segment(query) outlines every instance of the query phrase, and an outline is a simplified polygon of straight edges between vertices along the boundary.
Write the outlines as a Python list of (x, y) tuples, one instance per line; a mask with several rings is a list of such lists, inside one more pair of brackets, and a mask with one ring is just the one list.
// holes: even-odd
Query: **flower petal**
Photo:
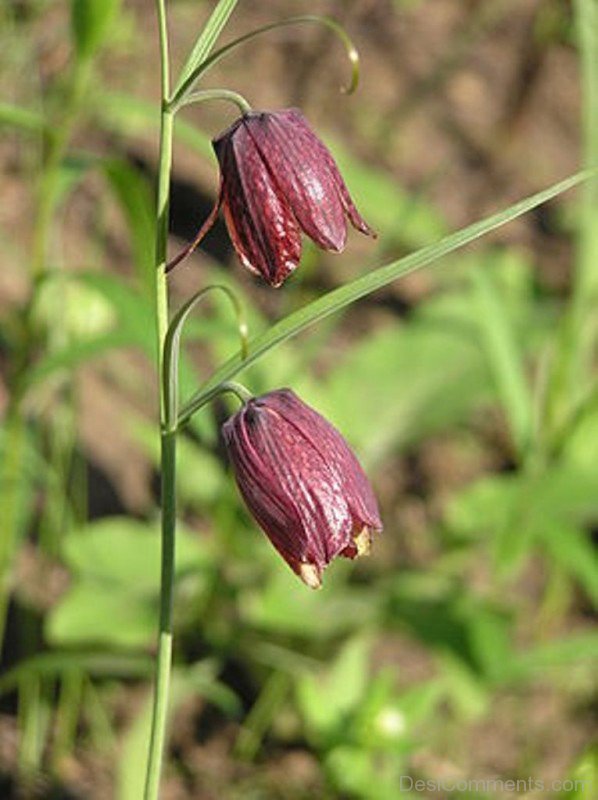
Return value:
[(306, 547), (303, 560), (325, 566), (343, 549), (350, 543), (353, 526), (353, 518), (341, 483), (319, 453), (294, 425), (268, 405), (260, 408), (261, 400), (256, 400), (254, 406), (258, 422), (252, 432), (252, 440), (264, 463), (270, 465), (271, 481), (276, 481), (288, 497), (294, 501), (303, 525)]
[(250, 511), (258, 523), (267, 534), (274, 546), (296, 572), (305, 555), (305, 537), (302, 523), (293, 499), (288, 497), (273, 480), (268, 467), (253, 446), (249, 432), (254, 425), (248, 424), (244, 409), (224, 424), (223, 433), (230, 459), (234, 469), (237, 484)]
[(345, 440), (333, 425), (309, 406), (301, 401), (291, 389), (281, 389), (267, 395), (269, 407), (273, 408), (291, 424), (297, 428), (313, 448), (317, 450), (326, 464), (334, 471), (342, 485), (342, 490), (354, 515), (358, 530), (364, 527), (374, 530), (382, 530), (382, 525), (376, 500), (370, 484), (360, 464)]
[(270, 172), (273, 179), (288, 202), (302, 230), (322, 248), (340, 252), (346, 244), (347, 225), (342, 201), (337, 186), (335, 177), (321, 153), (323, 146), (300, 113), (293, 109), (272, 113), (259, 113), (248, 115), (246, 126)]
[(231, 136), (222, 136), (213, 143), (222, 171), (222, 199), (225, 219), (232, 242), (242, 263), (253, 272), (259, 274), (274, 287), (279, 286), (298, 264), (301, 256), (301, 240), (299, 226), (287, 202), (273, 181), (253, 141), (247, 132), (244, 125), (240, 124)]
[[(326, 165), (333, 179), (344, 211), (347, 215), (353, 227), (366, 235), (377, 237), (375, 233), (361, 216), (353, 202), (336, 162), (328, 149), (318, 137), (312, 134), (313, 141), (312, 146), (314, 156)], [(312, 132), (299, 109), (289, 109), (279, 113), (286, 115), (289, 124), (294, 124), (297, 128), (303, 127)]]

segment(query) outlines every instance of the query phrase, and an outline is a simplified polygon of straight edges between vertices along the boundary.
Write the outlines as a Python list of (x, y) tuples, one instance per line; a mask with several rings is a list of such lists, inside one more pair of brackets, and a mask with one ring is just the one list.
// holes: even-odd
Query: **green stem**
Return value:
[(176, 514), (175, 474), (176, 460), (176, 431), (166, 431), (165, 426), (167, 415), (162, 377), (164, 344), (168, 327), (168, 290), (165, 270), (168, 229), (170, 177), (172, 158), (173, 116), (167, 107), (170, 88), (168, 42), (166, 12), (164, 0), (156, 0), (161, 60), (161, 94), (162, 98), (157, 197), (156, 254), (156, 283), (155, 290), (157, 337), (157, 359), (159, 370), (161, 438), (161, 473), (162, 541), (159, 634), (151, 733), (144, 796), (145, 800), (158, 800), (160, 775), (166, 732), (172, 652), (173, 630), (172, 608), (173, 604)]
[(184, 413), (178, 416), (178, 427), (180, 428), (187, 424), (195, 414), (203, 407), (220, 395), (224, 393), (232, 393), (244, 404), (253, 398), (253, 395), (241, 384), (231, 381), (225, 381), (201, 393), (200, 397), (194, 402), (190, 402)]
[(169, 103), (167, 108), (174, 113), (184, 106), (208, 101), (219, 100), (233, 103), (237, 106), (242, 114), (249, 113), (252, 109), (251, 105), (243, 96), (236, 92), (224, 89), (213, 89), (211, 90), (203, 90), (190, 93), (176, 102)]
[(159, 636), (151, 736), (144, 797), (147, 800), (157, 800), (159, 792), (159, 785), (167, 722), (173, 636), (173, 601), (176, 517), (175, 482), (176, 450), (176, 431), (163, 432), (161, 441), (162, 477), (162, 555)]

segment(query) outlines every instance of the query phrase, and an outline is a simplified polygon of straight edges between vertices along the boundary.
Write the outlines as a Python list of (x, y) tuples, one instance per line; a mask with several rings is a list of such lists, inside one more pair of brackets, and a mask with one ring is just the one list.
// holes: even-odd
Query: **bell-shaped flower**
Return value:
[(220, 192), (217, 204), (190, 247), (170, 264), (170, 269), (197, 245), (213, 224), (221, 206), (233, 245), (243, 265), (253, 272), (262, 276), (271, 286), (278, 287), (299, 264), (302, 249), (301, 232), (305, 233), (322, 249), (341, 252), (346, 244), (348, 221), (363, 234), (375, 235), (357, 211), (331, 153), (313, 131), (299, 110), (289, 109), (273, 112), (247, 112), (212, 142), (221, 170)]
[(239, 489), (251, 513), (281, 555), (308, 586), (319, 588), (323, 570), (337, 555), (352, 558), (369, 552), (371, 533), (382, 529), (377, 503), (368, 480), (346, 441), (331, 424), (288, 389), (280, 389), (250, 400), (223, 425), (224, 439)]

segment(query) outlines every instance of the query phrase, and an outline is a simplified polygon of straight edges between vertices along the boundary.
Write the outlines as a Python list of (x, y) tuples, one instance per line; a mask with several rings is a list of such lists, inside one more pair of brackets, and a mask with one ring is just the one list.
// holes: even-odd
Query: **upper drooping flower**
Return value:
[(338, 252), (343, 251), (347, 236), (347, 218), (355, 228), (365, 234), (375, 235), (357, 211), (337, 166), (328, 149), (314, 133), (299, 110), (289, 109), (273, 112), (247, 112), (212, 142), (222, 171), (218, 202), (193, 243), (169, 265), (169, 270), (197, 245), (213, 224), (221, 205), (233, 245), (243, 265), (266, 280), (271, 286), (278, 287), (299, 264), (302, 249), (301, 230), (323, 249)]
[(371, 532), (382, 528), (376, 500), (369, 482), (356, 458), (339, 432), (319, 414), (304, 403), (290, 389), (280, 389), (249, 401), (223, 425), (223, 434), (238, 486), (252, 514), (282, 556), (307, 585), (317, 589), (321, 584), (322, 571), (337, 555), (353, 558), (369, 551)]

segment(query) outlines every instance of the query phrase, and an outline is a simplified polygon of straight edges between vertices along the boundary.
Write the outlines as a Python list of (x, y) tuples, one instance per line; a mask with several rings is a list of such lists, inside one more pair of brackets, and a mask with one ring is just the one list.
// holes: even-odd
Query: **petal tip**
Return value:
[(361, 233), (374, 239), (378, 239), (378, 233), (374, 229), (370, 227), (364, 219), (355, 211), (354, 213), (349, 216), (350, 221), (354, 229)]
[(320, 570), (315, 564), (305, 562), (298, 565), (298, 574), (302, 581), (309, 587), (313, 589), (320, 589), (322, 585), (321, 574)]

